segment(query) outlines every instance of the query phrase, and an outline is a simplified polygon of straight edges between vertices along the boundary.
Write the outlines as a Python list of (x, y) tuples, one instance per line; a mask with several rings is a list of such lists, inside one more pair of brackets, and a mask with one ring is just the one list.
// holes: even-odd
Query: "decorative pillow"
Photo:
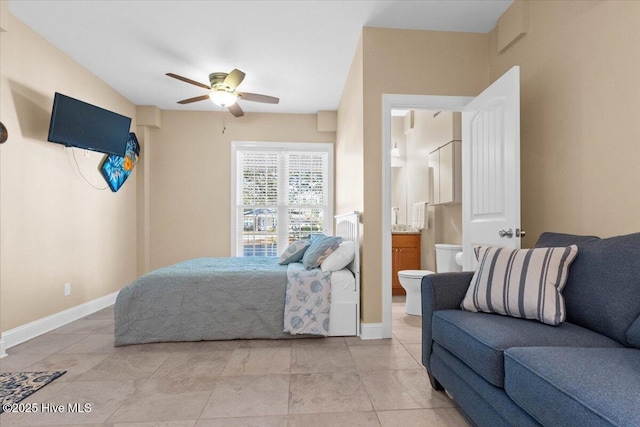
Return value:
[(327, 237), (324, 233), (314, 233), (309, 236), (309, 240), (312, 244), (315, 240), (321, 239)]
[(355, 245), (353, 241), (345, 241), (321, 263), (321, 268), (323, 272), (329, 272), (338, 271), (348, 266), (355, 258)]
[(296, 240), (289, 245), (282, 254), (279, 259), (279, 263), (283, 265), (291, 263), (300, 261), (308, 247), (310, 246), (310, 242), (307, 240)]
[(342, 241), (342, 237), (328, 237), (327, 236), (320, 238), (316, 238), (305, 252), (302, 259), (303, 265), (308, 269), (317, 268), (332, 252), (336, 250)]
[(566, 314), (564, 300), (561, 292), (566, 283), (570, 265), (577, 255), (578, 246), (572, 245), (567, 247), (526, 249), (518, 250), (496, 247), (475, 247), (474, 251), (479, 262), (461, 306), (462, 309), (475, 312), (479, 311), (537, 320), (550, 325), (557, 325), (564, 321)]

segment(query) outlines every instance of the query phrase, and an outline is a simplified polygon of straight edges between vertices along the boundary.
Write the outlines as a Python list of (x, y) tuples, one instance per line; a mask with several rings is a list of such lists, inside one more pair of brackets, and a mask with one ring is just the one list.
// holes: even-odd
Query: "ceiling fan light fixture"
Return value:
[(209, 94), (209, 98), (213, 103), (222, 107), (227, 107), (232, 105), (236, 103), (238, 96), (234, 93), (223, 90), (212, 90)]
[(230, 73), (213, 73), (209, 74), (210, 86), (173, 73), (166, 73), (167, 76), (209, 90), (206, 94), (178, 101), (178, 104), (183, 105), (203, 101), (209, 99), (215, 104), (226, 109), (235, 117), (241, 117), (245, 115), (237, 101), (240, 97), (245, 101), (258, 102), (272, 104), (279, 104), (279, 98), (260, 94), (244, 92), (236, 92), (236, 88), (244, 79), (245, 73), (237, 69), (233, 69)]

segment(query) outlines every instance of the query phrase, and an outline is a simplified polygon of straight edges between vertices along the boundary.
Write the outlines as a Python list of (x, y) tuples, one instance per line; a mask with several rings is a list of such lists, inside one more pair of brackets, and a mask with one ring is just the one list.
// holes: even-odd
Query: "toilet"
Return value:
[[(398, 276), (401, 286), (406, 290), (406, 313), (412, 315), (421, 315), (421, 282), (423, 277), (435, 272), (427, 270), (402, 270), (398, 272)], [(436, 244), (436, 267), (438, 273), (449, 272), (457, 272), (462, 271), (461, 262), (456, 261), (461, 260), (461, 256), (455, 256), (462, 251), (462, 246), (453, 244)]]
[(451, 272), (458, 272), (462, 271), (462, 246), (457, 244), (435, 244), (436, 252), (436, 268), (438, 273)]

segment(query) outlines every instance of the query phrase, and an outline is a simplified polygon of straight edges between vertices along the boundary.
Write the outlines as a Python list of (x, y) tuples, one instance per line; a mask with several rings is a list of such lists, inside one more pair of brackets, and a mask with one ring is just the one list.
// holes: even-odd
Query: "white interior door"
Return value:
[(485, 245), (520, 248), (520, 104), (519, 66), (514, 66), (466, 106), (462, 114), (462, 199), (463, 221), (463, 270), (474, 270), (476, 261), (472, 248), (477, 245)]

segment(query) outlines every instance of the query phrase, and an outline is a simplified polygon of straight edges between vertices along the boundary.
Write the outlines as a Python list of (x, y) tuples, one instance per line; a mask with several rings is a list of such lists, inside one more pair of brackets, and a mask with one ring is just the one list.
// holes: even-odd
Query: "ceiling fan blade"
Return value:
[(275, 104), (279, 104), (279, 98), (265, 95), (250, 93), (245, 92), (239, 93), (241, 92), (235, 92), (241, 99), (249, 101), (266, 103)]
[(200, 96), (191, 98), (179, 101), (177, 102), (180, 104), (187, 104), (204, 100), (209, 99), (209, 95), (202, 95)]
[(189, 83), (209, 90), (212, 88), (208, 85), (206, 85), (201, 83), (182, 76), (177, 75), (173, 73), (166, 73), (167, 76), (180, 80), (184, 82)]
[(230, 112), (236, 117), (240, 117), (244, 116), (244, 113), (240, 106), (236, 103), (233, 104), (227, 107)]
[(231, 90), (235, 90), (235, 89), (243, 80), (245, 76), (245, 73), (237, 69), (235, 69), (229, 73), (225, 79), (223, 83), (223, 84), (228, 86)]

